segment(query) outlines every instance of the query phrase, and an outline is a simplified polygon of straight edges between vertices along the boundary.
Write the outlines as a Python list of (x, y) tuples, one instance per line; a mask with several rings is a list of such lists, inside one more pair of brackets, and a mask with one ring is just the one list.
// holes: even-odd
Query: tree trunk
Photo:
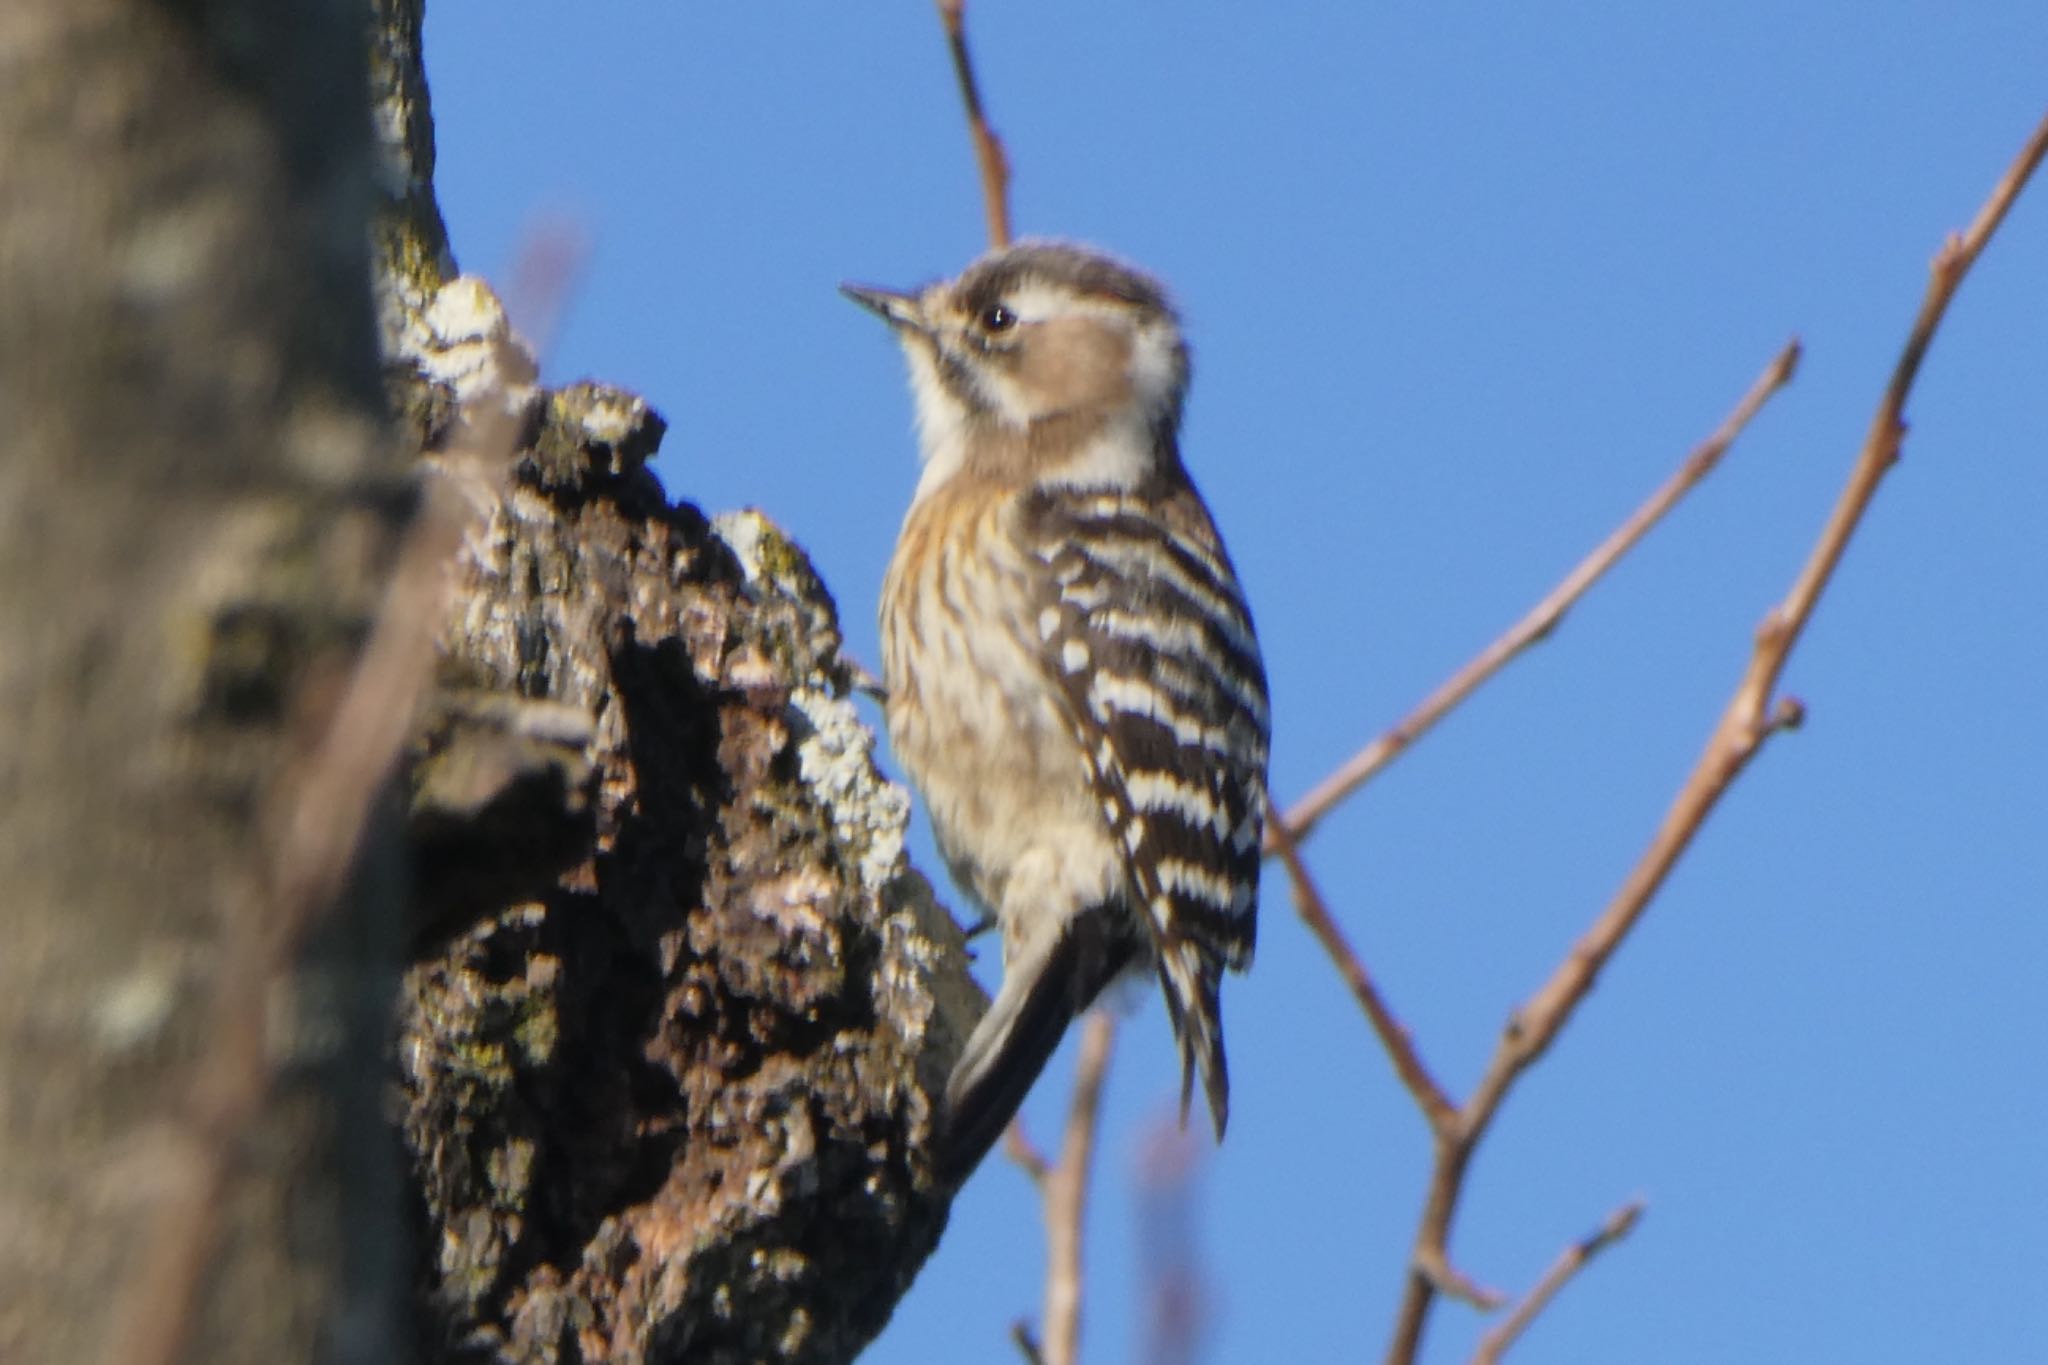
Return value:
[(383, 431), (367, 253), (369, 164), (361, 15), (350, 5), (253, 1), (11, 0), (0, 6), (0, 599), (0, 876), (6, 910), (0, 981), (0, 1360), (47, 1362), (189, 1358), (216, 1362), (402, 1358), (393, 1299), (397, 1219), (341, 1215), (398, 1203), (391, 1144), (375, 1128), (379, 1046), (397, 940), (395, 839), (373, 840), (343, 910), (309, 939), (280, 917), (271, 815), (362, 634), (402, 499), (401, 467)]

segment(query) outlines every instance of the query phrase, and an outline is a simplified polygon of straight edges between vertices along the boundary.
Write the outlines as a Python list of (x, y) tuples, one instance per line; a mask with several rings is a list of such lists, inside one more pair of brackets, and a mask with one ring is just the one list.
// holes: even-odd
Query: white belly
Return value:
[(1054, 684), (1039, 663), (1030, 574), (1038, 567), (1004, 550), (999, 503), (968, 519), (928, 500), (913, 509), (884, 589), (883, 625), (888, 723), (896, 756), (923, 797), (942, 853), (960, 885), (1002, 920), (1007, 948), (1121, 892), (1123, 870)]

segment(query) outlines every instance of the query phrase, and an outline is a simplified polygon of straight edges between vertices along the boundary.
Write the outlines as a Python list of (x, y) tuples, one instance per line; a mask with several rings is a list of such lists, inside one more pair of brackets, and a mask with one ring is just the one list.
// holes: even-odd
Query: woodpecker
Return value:
[(842, 291), (889, 323), (907, 357), (923, 466), (881, 593), (886, 719), (895, 755), (922, 796), (942, 855), (957, 883), (1002, 933), (1003, 983), (950, 1076), (936, 1130), (934, 1169), (948, 1183), (963, 1181), (1006, 1127), (1073, 1018), (1123, 973), (1156, 972), (1181, 1055), (1183, 1123), (1198, 1071), (1219, 1141), (1227, 1124), (1228, 1082), (1220, 1018), (1222, 970), (1246, 970), (1253, 954), (1270, 725), (1263, 661), (1233, 565), (1177, 450), (1190, 361), (1174, 308), (1156, 280), (1092, 248), (1031, 240), (986, 254), (957, 277), (908, 293), (847, 284)]

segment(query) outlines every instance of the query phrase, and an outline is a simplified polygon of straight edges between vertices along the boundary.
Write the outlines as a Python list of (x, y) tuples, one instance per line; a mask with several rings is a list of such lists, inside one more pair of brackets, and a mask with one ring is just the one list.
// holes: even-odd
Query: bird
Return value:
[(1271, 731), (1263, 658), (1235, 567), (1178, 451), (1190, 356), (1172, 300), (1155, 278), (1097, 249), (1055, 240), (1027, 240), (988, 252), (955, 277), (907, 292), (846, 283), (841, 292), (888, 322), (907, 360), (922, 466), (881, 591), (884, 715), (893, 753), (922, 799), (949, 873), (1001, 935), (1003, 981), (950, 1074), (934, 1123), (932, 1168), (948, 1184), (965, 1181), (1010, 1122), (1072, 1021), (1119, 977), (1156, 974), (1179, 1050), (1183, 1126), (1198, 1072), (1218, 1141), (1226, 1128), (1229, 1086), (1219, 1005), (1223, 970), (1247, 970), (1253, 955)]

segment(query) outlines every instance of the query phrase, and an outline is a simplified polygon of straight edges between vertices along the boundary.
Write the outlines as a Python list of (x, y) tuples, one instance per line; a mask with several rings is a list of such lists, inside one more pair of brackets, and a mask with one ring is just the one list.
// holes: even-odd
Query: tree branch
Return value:
[[(1689, 492), (1716, 468), (1724, 454), (1764, 404), (1793, 378), (1802, 350), (1795, 339), (1774, 358), (1717, 430), (1688, 455), (1677, 471), (1516, 623), (1443, 682), (1406, 716), (1347, 760), (1290, 808), (1283, 819), (1297, 842), (1304, 841), (1327, 813), (1398, 757), (1505, 666), (1556, 628), (1570, 608)], [(1270, 856), (1279, 851), (1271, 828), (1264, 851)]]
[(1052, 1170), (1051, 1162), (1031, 1139), (1020, 1115), (1014, 1118), (1004, 1134), (1003, 1144), (1005, 1153), (1042, 1192)]
[(1630, 1234), (1645, 1210), (1642, 1201), (1633, 1201), (1616, 1210), (1592, 1235), (1566, 1248), (1545, 1274), (1504, 1320), (1482, 1338), (1471, 1365), (1495, 1365), (1560, 1291), (1602, 1251)]
[(935, 0), (943, 24), (979, 168), (990, 246), (996, 248), (1007, 246), (1012, 239), (1008, 201), (1010, 170), (1003, 144), (987, 120), (964, 30), (964, 0)]
[(1718, 428), (1686, 457), (1679, 469), (1515, 625), (1444, 682), (1409, 715), (1351, 759), (1282, 816), (1275, 812), (1267, 825), (1266, 850), (1287, 865), (1297, 910), (1346, 980), (1404, 1084), (1429, 1124), (1437, 1144), (1437, 1160), (1423, 1225), (1444, 1227), (1446, 1237), (1419, 1238), (1411, 1261), (1411, 1296), (1417, 1284), (1487, 1310), (1500, 1306), (1504, 1296), (1479, 1284), (1451, 1264), (1446, 1244), (1448, 1227), (1476, 1135), (1469, 1104), (1461, 1109), (1427, 1067), (1408, 1030), (1399, 1022), (1332, 914), (1301, 859), (1298, 840), (1331, 809), (1385, 767), (1514, 658), (1553, 630), (1574, 603), (1714, 468), (1762, 406), (1791, 380), (1801, 354), (1794, 340), (1770, 362)]
[(1347, 941), (1300, 857), (1299, 849), (1284, 819), (1271, 821), (1269, 837), (1289, 873), (1297, 911), (1321, 943), (1352, 990), (1393, 1063), (1396, 1072), (1439, 1137), (1457, 1120), (1457, 1107), (1423, 1061), (1407, 1028), (1399, 1022), (1383, 999), (1364, 964)]
[(1959, 285), (2048, 149), (2048, 120), (2044, 118), (1965, 233), (1948, 241), (1936, 256), (1925, 296), (1850, 477), (1790, 593), (1765, 617), (1746, 670), (1707, 744), (1646, 850), (1608, 906), (1529, 1001), (1511, 1016), (1488, 1069), (1462, 1109), (1453, 1139), (1441, 1143), (1416, 1243), (1415, 1264), (1397, 1318), (1389, 1361), (1413, 1361), (1437, 1286), (1421, 1267), (1442, 1258), (1470, 1156), (1515, 1083), (1555, 1040), (1723, 795), (1774, 732), (1799, 724), (1804, 707), (1790, 696), (1772, 701), (1773, 689), (1883, 476), (1897, 459), (1904, 429), (1902, 410), (1928, 346)]

